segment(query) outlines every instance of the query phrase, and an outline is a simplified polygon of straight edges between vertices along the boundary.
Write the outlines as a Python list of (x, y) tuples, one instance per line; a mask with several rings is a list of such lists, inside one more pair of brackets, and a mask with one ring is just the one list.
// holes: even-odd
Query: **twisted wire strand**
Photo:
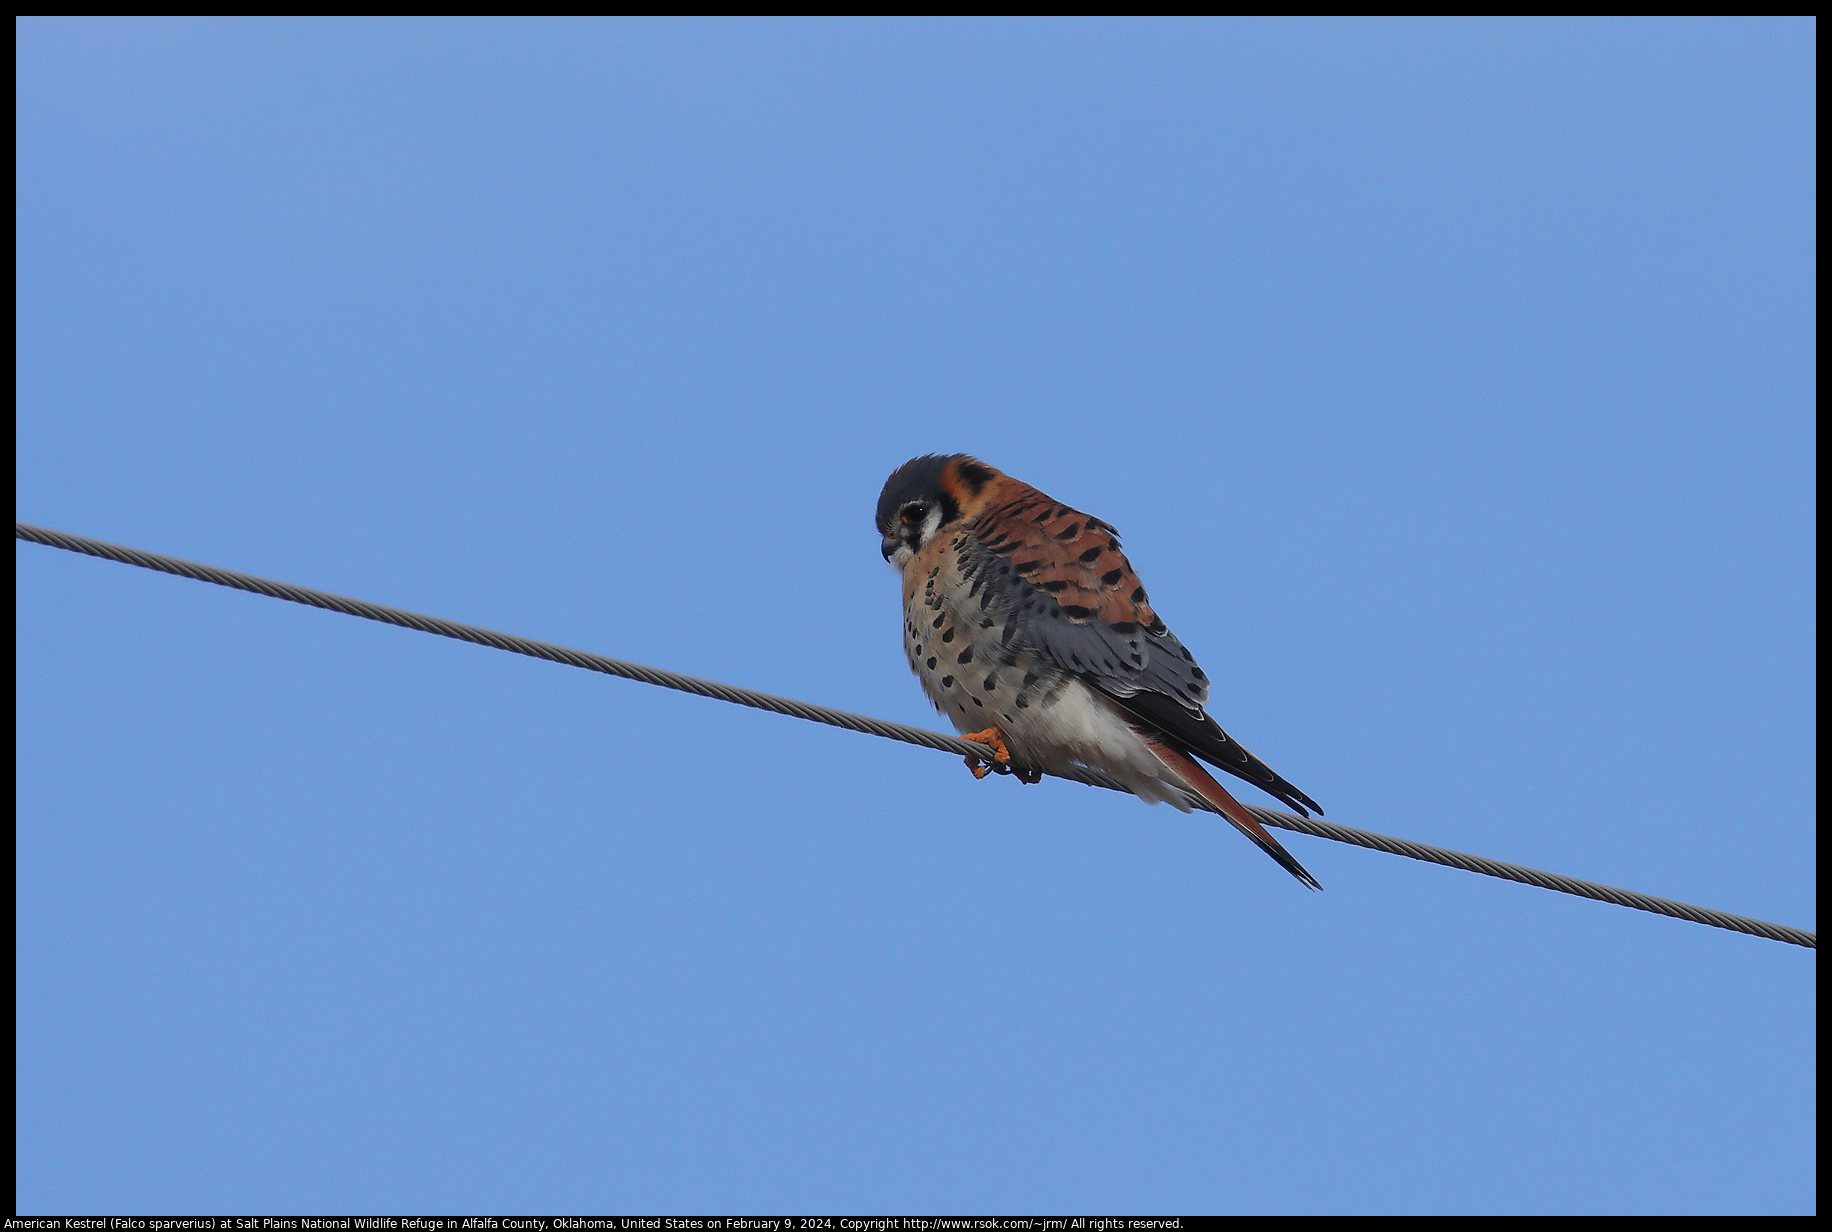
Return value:
[[(944, 734), (385, 606), (31, 525), (15, 521), (17, 539), (419, 631), (963, 756), (985, 759), (987, 748)], [(1317, 837), (1808, 948), (1817, 949), (1815, 932), (1763, 921), (1266, 808), (1246, 806), (1264, 824)], [(1098, 769), (1082, 768), (1059, 777), (1126, 793), (1127, 788)], [(1185, 800), (1196, 810), (1217, 812), (1206, 800), (1188, 792)]]

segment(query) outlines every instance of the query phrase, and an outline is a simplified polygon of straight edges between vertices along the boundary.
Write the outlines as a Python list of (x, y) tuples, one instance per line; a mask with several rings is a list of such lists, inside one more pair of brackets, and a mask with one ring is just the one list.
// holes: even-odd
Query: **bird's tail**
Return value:
[(1192, 790), (1204, 798), (1240, 831), (1293, 876), (1312, 889), (1322, 890), (1320, 883), (1277, 841), (1249, 811), (1231, 796), (1207, 770), (1186, 753), (1149, 733), (1142, 733), (1147, 747)]

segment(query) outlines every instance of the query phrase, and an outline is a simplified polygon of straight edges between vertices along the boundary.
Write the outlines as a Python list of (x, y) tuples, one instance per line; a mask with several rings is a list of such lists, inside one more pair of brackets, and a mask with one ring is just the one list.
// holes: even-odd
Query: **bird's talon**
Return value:
[(1010, 753), (1003, 739), (1003, 732), (996, 725), (978, 732), (962, 735), (961, 740), (987, 745), (991, 753), (990, 760), (1002, 766), (1009, 767), (1011, 760)]
[(985, 758), (968, 757), (964, 760), (976, 779), (983, 779), (989, 773), (1012, 774), (1010, 753), (1003, 739), (1003, 733), (996, 725), (978, 732), (964, 735), (960, 739), (988, 746), (989, 755)]

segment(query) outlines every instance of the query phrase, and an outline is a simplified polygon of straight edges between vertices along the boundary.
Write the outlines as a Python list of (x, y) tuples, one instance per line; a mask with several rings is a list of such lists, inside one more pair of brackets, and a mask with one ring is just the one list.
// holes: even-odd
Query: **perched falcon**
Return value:
[[(1209, 679), (1152, 608), (1112, 528), (965, 454), (911, 459), (888, 478), (876, 507), (883, 554), (902, 574), (906, 651), (926, 693), (966, 739), (988, 745), (988, 761), (1031, 782), (1077, 763), (1107, 771), (1148, 802), (1166, 801), (1188, 812), (1178, 788), (1201, 796), (1292, 875), (1314, 889), (1320, 885), (1194, 758), (1202, 759), (1257, 786), (1305, 816), (1320, 807), (1225, 733), (1205, 711)], [(979, 761), (968, 759), (977, 778), (989, 772)]]

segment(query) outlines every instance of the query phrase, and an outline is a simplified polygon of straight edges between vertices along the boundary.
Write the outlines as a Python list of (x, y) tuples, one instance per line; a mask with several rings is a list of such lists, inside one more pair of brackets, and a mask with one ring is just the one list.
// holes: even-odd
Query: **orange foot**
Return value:
[[(1011, 757), (1003, 739), (1003, 731), (996, 725), (975, 733), (962, 735), (963, 740), (987, 745), (991, 752), (990, 761), (1002, 772), (1009, 772)], [(969, 756), (963, 760), (976, 779), (983, 779), (993, 769), (979, 759)]]
[(982, 779), (995, 768), (1001, 773), (1015, 774), (1023, 783), (1034, 784), (1041, 782), (1042, 771), (1017, 768), (1012, 767), (1010, 753), (1004, 742), (1002, 730), (995, 725), (976, 733), (964, 735), (960, 739), (987, 745), (990, 751), (991, 766), (982, 764), (982, 760), (972, 757), (964, 758), (965, 763), (976, 779)]

